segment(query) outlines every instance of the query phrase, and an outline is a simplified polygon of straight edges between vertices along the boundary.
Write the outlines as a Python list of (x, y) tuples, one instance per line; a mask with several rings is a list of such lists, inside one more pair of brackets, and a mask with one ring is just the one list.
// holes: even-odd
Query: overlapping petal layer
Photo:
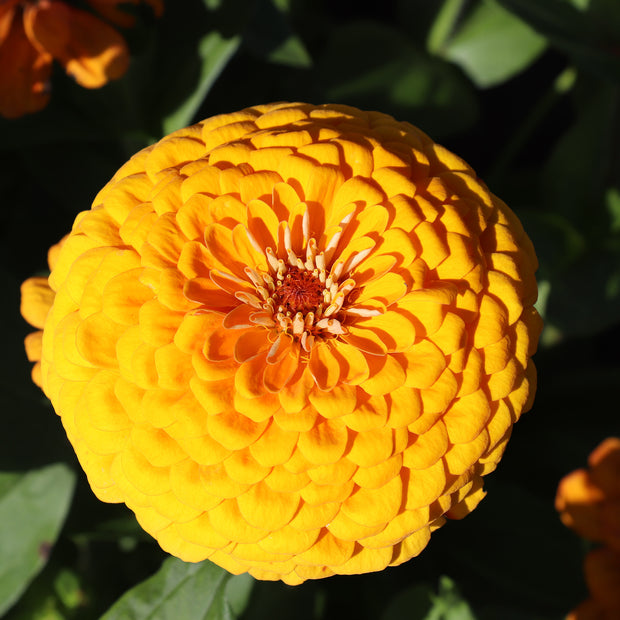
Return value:
[(256, 107), (210, 119), (175, 133), (134, 156), (98, 194), (91, 210), (79, 214), (48, 279), (55, 296), (43, 332), (41, 379), (99, 499), (126, 503), (165, 550), (190, 562), (208, 558), (231, 571), (296, 584), (307, 579), (380, 570), (417, 556), (446, 517), (461, 518), (483, 497), (482, 476), (493, 470), (503, 454), (513, 424), (534, 398), (535, 370), (531, 361), (541, 325), (536, 310), (535, 253), (516, 216), (478, 180), (471, 168), (411, 125), (382, 114), (342, 106), (283, 103)]

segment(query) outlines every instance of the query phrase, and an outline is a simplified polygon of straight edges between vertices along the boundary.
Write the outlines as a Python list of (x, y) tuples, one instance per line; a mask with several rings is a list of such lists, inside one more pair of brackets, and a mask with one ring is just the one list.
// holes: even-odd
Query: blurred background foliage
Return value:
[[(44, 111), (12, 121), (0, 119), (0, 194), (3, 205), (0, 274), (6, 301), (0, 305), (4, 340), (1, 377), (3, 424), (0, 476), (0, 612), (10, 620), (169, 618), (320, 619), (347, 617), (378, 620), (559, 619), (587, 595), (581, 572), (584, 544), (560, 524), (552, 503), (561, 476), (585, 464), (586, 456), (606, 436), (620, 434), (617, 393), (620, 380), (620, 4), (615, 0), (219, 0), (170, 0), (160, 21), (146, 20), (127, 33), (133, 61), (125, 77), (97, 91), (83, 90), (59, 69), (54, 73), (52, 101)], [(496, 193), (516, 211), (533, 240), (539, 257), (540, 310), (547, 321), (538, 355), (539, 387), (534, 409), (519, 422), (499, 470), (487, 479), (488, 496), (470, 517), (441, 528), (421, 556), (400, 567), (369, 575), (333, 578), (292, 587), (231, 576), (210, 564), (189, 565), (168, 557), (142, 532), (128, 508), (99, 503), (89, 490), (56, 416), (31, 380), (21, 341), (29, 329), (19, 315), (18, 284), (29, 275), (45, 272), (46, 249), (67, 231), (78, 211), (88, 208), (96, 192), (131, 154), (177, 128), (218, 113), (276, 100), (343, 103), (386, 112), (416, 125), (469, 162)]]

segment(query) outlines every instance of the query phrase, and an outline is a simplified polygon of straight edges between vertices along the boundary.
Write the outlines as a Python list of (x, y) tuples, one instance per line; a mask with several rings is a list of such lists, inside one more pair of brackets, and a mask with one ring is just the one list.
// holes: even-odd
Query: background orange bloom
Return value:
[(575, 609), (568, 617), (577, 620), (606, 620), (620, 617), (620, 438), (611, 437), (604, 440), (590, 455), (588, 460), (589, 468), (575, 471), (565, 477), (559, 484), (556, 499), (556, 507), (564, 524), (586, 539), (605, 545), (588, 553), (584, 562), (585, 577), (591, 597)]
[[(42, 0), (21, 2), (17, 0), (9, 0), (0, 7), (0, 115), (11, 119), (40, 110), (48, 104), (50, 93), (50, 82), (53, 60), (57, 60), (76, 82), (86, 88), (100, 88), (109, 81), (117, 79), (126, 72), (129, 62), (129, 51), (125, 40), (113, 27), (90, 13), (58, 0)], [(90, 2), (93, 8), (104, 8), (103, 15), (123, 27), (133, 26), (135, 19), (120, 9), (118, 0), (113, 2)], [(150, 0), (150, 4), (158, 15), (162, 12), (162, 3)]]

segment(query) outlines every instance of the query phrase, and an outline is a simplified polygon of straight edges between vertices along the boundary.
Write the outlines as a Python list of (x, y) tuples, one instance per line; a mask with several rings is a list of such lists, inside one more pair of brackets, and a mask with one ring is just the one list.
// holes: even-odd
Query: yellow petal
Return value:
[(367, 432), (362, 432), (354, 434), (352, 444), (346, 455), (349, 460), (362, 467), (370, 467), (384, 461), (392, 455), (394, 447), (393, 430), (385, 427)]
[(332, 209), (337, 210), (342, 206), (354, 203), (361, 206), (378, 204), (382, 202), (384, 198), (384, 194), (376, 188), (376, 186), (360, 177), (356, 177), (348, 180), (340, 186), (334, 195), (332, 202)]
[(368, 537), (360, 540), (360, 544), (369, 549), (378, 549), (382, 547), (387, 547), (391, 549), (392, 546), (397, 544), (413, 532), (415, 532), (427, 526), (429, 519), (429, 513), (428, 508), (424, 507), (414, 510), (408, 510), (401, 512), (394, 517), (380, 533)]
[(363, 304), (371, 299), (375, 299), (381, 302), (386, 306), (388, 306), (402, 297), (407, 293), (407, 284), (402, 276), (394, 272), (386, 273), (381, 279), (374, 280), (365, 285), (355, 303)]
[(276, 395), (267, 393), (262, 396), (252, 399), (244, 399), (238, 392), (234, 390), (234, 381), (229, 390), (229, 396), (233, 399), (231, 408), (244, 415), (255, 422), (261, 422), (272, 417), (276, 411), (280, 409), (279, 401)]
[(488, 272), (489, 291), (501, 301), (507, 311), (508, 317), (508, 323), (512, 325), (518, 320), (521, 315), (523, 308), (520, 292), (521, 285), (502, 272), (492, 270)]
[(332, 463), (321, 465), (308, 469), (307, 474), (312, 481), (320, 485), (342, 485), (351, 480), (358, 467), (345, 457), (338, 460)]
[(474, 440), (468, 443), (458, 444), (453, 444), (444, 456), (448, 472), (455, 476), (459, 476), (468, 471), (478, 460), (487, 449), (489, 444), (489, 434), (483, 429)]
[(297, 510), (300, 501), (299, 496), (291, 493), (276, 493), (262, 482), (254, 485), (248, 491), (236, 498), (240, 512), (249, 524), (258, 527), (272, 531), (280, 529), (289, 523)]
[(139, 311), (142, 305), (153, 298), (153, 291), (141, 283), (139, 279), (142, 269), (132, 269), (119, 274), (108, 280), (102, 294), (102, 311), (115, 322), (125, 325), (135, 325), (139, 319)]
[(298, 442), (299, 449), (306, 458), (314, 464), (319, 465), (333, 463), (339, 459), (343, 454), (347, 446), (348, 438), (347, 428), (338, 420), (321, 420), (313, 428), (300, 434)]
[(431, 388), (421, 390), (420, 393), (422, 400), (424, 413), (429, 413), (442, 412), (446, 410), (449, 404), (456, 395), (458, 389), (458, 385), (453, 373), (447, 368), (446, 368)]
[(367, 361), (369, 362), (370, 376), (367, 380), (360, 384), (360, 387), (369, 394), (374, 395), (383, 395), (395, 390), (404, 385), (406, 377), (406, 373), (401, 364), (393, 355), (387, 355), (382, 357), (378, 356), (368, 356)]
[(430, 505), (442, 493), (446, 484), (446, 472), (444, 463), (440, 458), (433, 466), (420, 470), (403, 470), (403, 484), (406, 490), (405, 497), (405, 510), (411, 510)]
[(288, 461), (297, 443), (298, 436), (298, 432), (283, 430), (276, 422), (271, 422), (259, 438), (258, 438), (249, 445), (250, 454), (263, 466), (269, 467), (285, 463)]
[[(252, 485), (240, 482), (233, 479), (229, 476), (222, 462), (207, 466), (200, 466), (200, 476), (203, 484), (208, 492), (220, 498), (228, 499), (232, 499), (247, 491)], [(216, 505), (220, 505), (219, 501)]]
[(339, 503), (335, 502), (312, 505), (302, 502), (300, 506), (299, 510), (290, 523), (291, 527), (303, 531), (314, 531), (323, 527), (331, 521), (338, 512), (340, 508)]
[(208, 490), (201, 477), (199, 465), (191, 459), (187, 458), (172, 465), (170, 469), (170, 480), (172, 490), (179, 500), (188, 505), (203, 510), (208, 510), (221, 502), (221, 498), (207, 492)]
[(282, 407), (288, 414), (298, 413), (308, 407), (309, 401), (309, 393), (315, 385), (313, 377), (307, 365), (299, 368), (297, 372), (282, 390), (278, 394), (279, 400)]
[[(201, 554), (207, 553), (205, 548), (212, 549), (219, 549), (223, 548), (229, 544), (229, 540), (214, 530), (211, 524), (208, 513), (204, 513), (199, 516), (187, 522), (174, 524), (174, 536), (182, 538), (186, 542), (202, 547)], [(188, 559), (185, 561), (192, 561)]]
[(267, 529), (250, 526), (241, 513), (235, 499), (228, 499), (209, 511), (209, 521), (214, 530), (230, 541), (242, 543), (251, 543), (259, 541), (269, 533)]
[(161, 429), (154, 428), (146, 426), (135, 426), (131, 431), (131, 442), (135, 449), (146, 457), (151, 464), (157, 467), (168, 467), (187, 458), (185, 453), (174, 440)]
[(453, 312), (447, 312), (440, 328), (429, 337), (442, 351), (446, 356), (451, 354), (463, 347), (466, 340), (466, 326), (464, 320)]
[(20, 310), (23, 317), (33, 326), (42, 330), (49, 310), (53, 304), (55, 293), (50, 287), (48, 282), (48, 278), (40, 277), (34, 277), (26, 280), (21, 286), (21, 306)]
[(431, 531), (429, 527), (425, 527), (409, 535), (395, 546), (390, 565), (396, 566), (420, 554), (430, 540)]
[(273, 393), (279, 393), (286, 384), (291, 380), (298, 368), (300, 363), (299, 350), (299, 346), (293, 347), (289, 346), (286, 352), (279, 361), (274, 364), (267, 364), (264, 374), (264, 383), (267, 390)]
[(267, 536), (257, 543), (263, 549), (269, 552), (285, 555), (291, 555), (300, 553), (311, 547), (317, 540), (320, 530), (306, 531), (295, 530), (291, 528), (286, 527), (279, 530), (273, 531)]
[(142, 304), (139, 310), (138, 316), (140, 329), (140, 336), (143, 341), (156, 347), (171, 343), (178, 327), (183, 318), (183, 314), (173, 312), (164, 307), (158, 300), (152, 299)]
[(343, 541), (338, 539), (325, 529), (312, 547), (298, 556), (298, 560), (301, 564), (337, 566), (346, 562), (352, 556), (354, 549), (354, 543), (351, 541)]
[(502, 339), (507, 330), (508, 320), (507, 313), (497, 300), (488, 295), (484, 295), (480, 301), (479, 320), (474, 332), (474, 345), (477, 349), (481, 349)]
[(447, 365), (445, 357), (438, 347), (428, 340), (424, 340), (414, 345), (411, 350), (402, 355), (406, 364), (405, 368), (406, 378), (405, 386), (420, 389), (428, 388), (434, 384), (445, 369)]
[(266, 363), (267, 352), (262, 352), (256, 356), (242, 363), (235, 375), (235, 387), (243, 397), (248, 399), (255, 398), (264, 394), (266, 389), (263, 380), (263, 374)]
[(355, 410), (357, 402), (357, 391), (355, 387), (344, 384), (338, 385), (328, 391), (324, 391), (317, 388), (313, 389), (309, 394), (310, 403), (315, 407), (319, 414), (326, 418), (332, 418), (346, 416)]
[(219, 223), (214, 223), (207, 226), (204, 233), (204, 242), (209, 252), (220, 264), (224, 270), (232, 272), (236, 276), (242, 279), (246, 277), (244, 269), (246, 265), (239, 259), (232, 237), (232, 231)]
[(489, 377), (488, 384), (489, 391), (492, 400), (497, 400), (505, 397), (509, 395), (515, 385), (520, 370), (519, 363), (512, 358), (508, 363), (506, 367), (502, 370), (493, 374)]
[[(264, 250), (269, 247), (275, 250), (276, 244), (278, 225), (278, 219), (272, 208), (267, 204), (260, 200), (252, 200), (247, 206), (247, 213), (248, 229), (260, 247)], [(257, 264), (251, 265), (253, 269)]]
[(41, 360), (42, 348), (42, 341), (43, 331), (37, 331), (29, 334), (25, 337), (24, 344), (28, 360), (32, 362), (37, 362)]
[(449, 256), (450, 249), (445, 238), (441, 233), (437, 226), (425, 221), (420, 223), (415, 229), (414, 233), (417, 237), (421, 247), (421, 256), (430, 269), (434, 269)]
[(161, 347), (156, 350), (154, 356), (154, 360), (158, 375), (158, 382), (159, 386), (165, 389), (176, 390), (185, 390), (194, 374), (191, 356), (181, 351), (172, 343)]
[(116, 355), (116, 343), (127, 328), (115, 322), (102, 313), (96, 313), (81, 322), (77, 328), (75, 344), (80, 355), (89, 363), (99, 367), (114, 368), (118, 366)]
[(466, 396), (456, 399), (444, 416), (443, 420), (446, 426), (451, 443), (466, 443), (472, 441), (481, 431), (486, 425), (491, 413), (488, 398), (483, 390), (479, 390)]
[(232, 378), (226, 379), (219, 381), (204, 381), (195, 376), (189, 380), (189, 386), (196, 399), (208, 414), (216, 415), (225, 411), (233, 408), (234, 398), (234, 382)]
[(333, 348), (330, 342), (326, 341), (317, 344), (312, 348), (308, 367), (316, 383), (321, 390), (328, 391), (332, 389), (338, 382), (340, 378), (340, 364), (334, 354)]
[(344, 163), (343, 170), (349, 178), (353, 177), (368, 178), (372, 172), (374, 164), (372, 154), (369, 148), (365, 145), (354, 141), (353, 135), (346, 138), (339, 138), (332, 141), (342, 150)]
[(372, 467), (364, 468), (358, 468), (353, 477), (353, 481), (360, 487), (370, 489), (376, 489), (385, 485), (395, 477), (399, 476), (403, 463), (403, 458), (401, 454), (395, 454), (387, 460)]
[(403, 454), (403, 465), (412, 470), (423, 470), (429, 468), (442, 458), (448, 449), (448, 435), (445, 424), (439, 420), (424, 432), (418, 435), (412, 435), (411, 442)]
[(303, 489), (311, 480), (305, 472), (294, 473), (289, 471), (284, 467), (280, 465), (276, 465), (265, 479), (265, 484), (275, 492), (294, 493)]
[(155, 495), (164, 493), (170, 491), (169, 467), (156, 467), (150, 464), (142, 454), (129, 446), (121, 453), (121, 462), (122, 470), (128, 481), (140, 491), (146, 495)]
[(264, 431), (267, 426), (267, 422), (257, 423), (233, 412), (225, 412), (216, 416), (210, 416), (207, 420), (207, 425), (210, 435), (223, 446), (230, 450), (238, 450), (250, 446)]
[(354, 521), (341, 510), (330, 522), (327, 527), (331, 534), (333, 534), (337, 539), (341, 540), (357, 542), (359, 539), (367, 537), (377, 533), (385, 527), (383, 523), (372, 525), (366, 523), (362, 524)]
[(342, 504), (342, 511), (352, 520), (369, 526), (389, 523), (391, 519), (395, 517), (401, 507), (403, 486), (400, 476), (395, 476), (388, 483), (378, 488), (359, 488)]
[(368, 377), (369, 371), (365, 355), (360, 350), (353, 346), (339, 340), (333, 340), (331, 343), (333, 353), (338, 360), (340, 367), (340, 380), (344, 383), (352, 385), (358, 385)]

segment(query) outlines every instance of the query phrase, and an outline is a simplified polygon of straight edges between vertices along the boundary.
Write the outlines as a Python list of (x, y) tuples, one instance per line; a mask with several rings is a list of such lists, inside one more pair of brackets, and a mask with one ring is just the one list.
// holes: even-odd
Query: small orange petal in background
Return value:
[(599, 548), (589, 553), (586, 557), (584, 566), (586, 581), (593, 599), (599, 603), (604, 610), (610, 613), (614, 612), (616, 618), (620, 617), (620, 553), (606, 548)]
[(120, 34), (110, 26), (88, 13), (55, 0), (43, 0), (37, 4), (27, 5), (24, 10), (24, 25), (29, 38), (61, 62), (67, 72), (82, 86), (88, 88), (98, 88), (110, 81), (120, 77), (127, 71), (129, 60), (129, 53), (126, 43)]
[(49, 53), (36, 49), (31, 43), (25, 33), (20, 14), (14, 10), (14, 2), (0, 8), (0, 115), (9, 118), (15, 118), (43, 109), (49, 101), (49, 80), (51, 72), (52, 57)]

